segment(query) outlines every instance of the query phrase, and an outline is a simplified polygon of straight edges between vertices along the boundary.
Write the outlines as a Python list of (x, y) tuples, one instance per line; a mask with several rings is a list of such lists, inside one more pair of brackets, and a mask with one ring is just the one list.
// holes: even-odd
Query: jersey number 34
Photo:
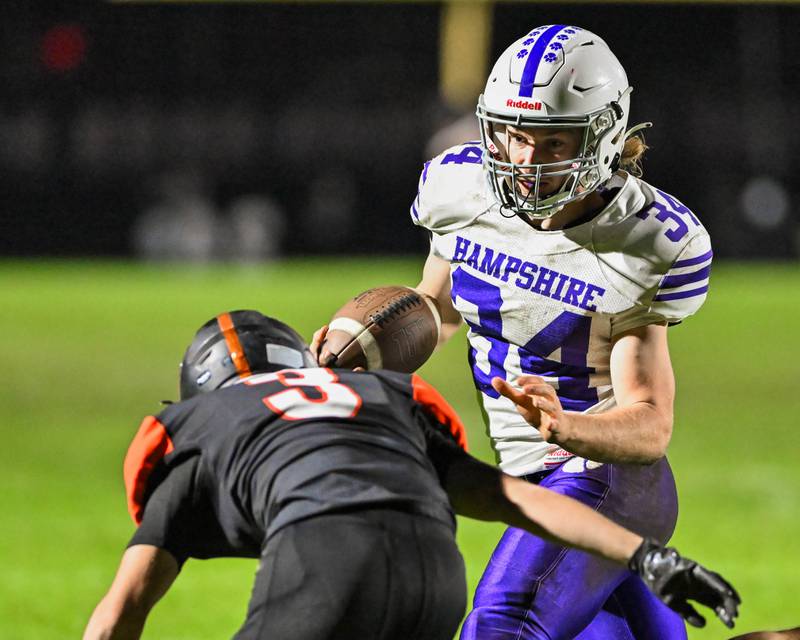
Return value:
[[(589, 377), (596, 369), (586, 366), (592, 317), (565, 310), (535, 335), (524, 346), (515, 346), (519, 353), (520, 369), (522, 373), (558, 378), (558, 394), (565, 410), (582, 411), (598, 402), (597, 390), (589, 385)], [(503, 302), (500, 288), (476, 277), (459, 267), (452, 273), (452, 295), (454, 299), (459, 297), (477, 307), (479, 324), (466, 320), (472, 332), (488, 340), (490, 347), (488, 354), (488, 371), (476, 361), (476, 348), (470, 347), (469, 358), (476, 387), (485, 394), (495, 398), (500, 395), (490, 386), (491, 379), (496, 377), (506, 378), (506, 359), (511, 346), (503, 334), (501, 307)], [(547, 357), (560, 347), (561, 361), (552, 360)]]

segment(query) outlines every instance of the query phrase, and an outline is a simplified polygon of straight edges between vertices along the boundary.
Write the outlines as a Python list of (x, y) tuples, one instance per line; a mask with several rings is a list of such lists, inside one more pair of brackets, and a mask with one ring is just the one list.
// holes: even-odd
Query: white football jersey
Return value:
[(489, 385), (495, 375), (512, 382), (521, 374), (537, 374), (554, 386), (565, 410), (593, 413), (607, 410), (615, 404), (610, 375), (611, 340), (622, 331), (653, 323), (676, 323), (697, 311), (706, 298), (712, 254), (708, 233), (691, 211), (673, 197), (624, 172), (617, 172), (605, 186), (611, 200), (604, 210), (589, 221), (564, 230), (538, 231), (517, 217), (504, 217), (490, 188), (482, 164), (479, 142), (455, 146), (425, 164), (411, 212), (414, 223), (431, 230), (431, 252), (451, 264), (452, 302), (468, 325), (469, 361), (489, 419), (489, 430), (501, 469), (514, 475), (529, 474), (558, 464), (572, 455), (542, 440), (538, 431), (522, 419), (512, 404)]

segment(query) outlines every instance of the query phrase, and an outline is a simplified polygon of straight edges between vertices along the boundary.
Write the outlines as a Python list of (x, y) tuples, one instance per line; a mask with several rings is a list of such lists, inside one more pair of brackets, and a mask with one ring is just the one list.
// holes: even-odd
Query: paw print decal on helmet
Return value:
[(546, 62), (550, 63), (554, 62), (557, 58), (557, 56), (553, 53), (547, 53), (543, 58)]
[(521, 58), (520, 59), (526, 56), (528, 52), (527, 49), (521, 49), (517, 54), (517, 58)]

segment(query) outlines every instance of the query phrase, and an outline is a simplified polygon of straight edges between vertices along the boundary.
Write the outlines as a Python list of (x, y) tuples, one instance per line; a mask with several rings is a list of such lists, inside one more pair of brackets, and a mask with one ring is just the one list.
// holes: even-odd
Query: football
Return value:
[(369, 289), (350, 300), (333, 316), (326, 336), (320, 347), (320, 363), (324, 366), (345, 368), (386, 369), (408, 373), (415, 371), (429, 358), (437, 344), (441, 326), (440, 314), (433, 300), (408, 287), (398, 286), (389, 286)]

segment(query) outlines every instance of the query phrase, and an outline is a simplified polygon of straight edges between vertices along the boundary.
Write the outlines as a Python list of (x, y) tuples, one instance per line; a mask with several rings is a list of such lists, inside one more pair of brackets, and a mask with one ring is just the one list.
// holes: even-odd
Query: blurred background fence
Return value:
[(800, 135), (796, 125), (800, 87), (800, 11), (794, 5), (676, 4), (391, 3), (387, 4), (97, 4), (13, 2), (4, 5), (0, 65), (0, 256), (142, 256), (146, 258), (258, 260), (276, 255), (424, 253), (427, 239), (406, 216), (423, 161), (447, 144), (478, 135), (471, 112), (491, 62), (514, 39), (538, 24), (571, 23), (598, 32), (618, 55), (634, 88), (631, 123), (652, 120), (644, 177), (677, 196), (699, 214), (711, 232), (718, 257), (790, 259), (800, 256), (800, 220), (795, 210), (799, 190), (794, 168)]

